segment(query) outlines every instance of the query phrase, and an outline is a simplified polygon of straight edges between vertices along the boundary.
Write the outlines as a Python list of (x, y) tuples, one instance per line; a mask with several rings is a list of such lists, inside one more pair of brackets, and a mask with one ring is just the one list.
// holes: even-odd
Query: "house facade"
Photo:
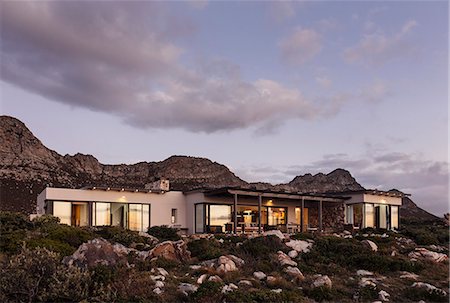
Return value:
[(167, 225), (190, 233), (258, 233), (272, 229), (279, 229), (285, 232), (312, 231), (322, 231), (342, 228), (347, 224), (358, 228), (371, 227), (389, 229), (398, 228), (401, 194), (378, 191), (368, 191), (348, 192), (337, 194), (304, 194), (288, 192), (264, 191), (241, 188), (200, 189), (186, 192), (169, 190), (168, 181), (164, 180), (157, 185), (138, 189), (99, 187), (88, 187), (81, 189), (53, 188), (48, 187), (37, 197), (37, 215), (51, 214), (60, 218), (61, 223), (76, 226), (119, 226), (133, 230), (145, 231), (151, 226)]

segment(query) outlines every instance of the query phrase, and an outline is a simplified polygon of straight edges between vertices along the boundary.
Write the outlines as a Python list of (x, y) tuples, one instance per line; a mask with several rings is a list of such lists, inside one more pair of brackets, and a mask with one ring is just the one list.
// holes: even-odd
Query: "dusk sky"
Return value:
[(94, 155), (102, 163), (113, 164), (163, 160), (173, 154), (205, 157), (224, 164), (245, 181), (288, 182), (301, 173), (328, 173), (338, 167), (346, 169), (365, 187), (387, 190), (395, 188), (411, 194), (414, 202), (439, 216), (448, 211), (449, 192), (448, 133), (449, 1), (417, 1), (219, 2), (209, 1), (163, 2), (3, 2), (1, 6), (1, 113), (13, 116), (24, 122), (45, 145), (61, 154), (85, 153)]

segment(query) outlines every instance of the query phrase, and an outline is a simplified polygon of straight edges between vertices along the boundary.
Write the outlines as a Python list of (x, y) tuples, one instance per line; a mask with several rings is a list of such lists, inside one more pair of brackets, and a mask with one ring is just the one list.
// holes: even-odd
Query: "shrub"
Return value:
[(124, 245), (129, 246), (133, 243), (152, 244), (148, 238), (143, 236), (140, 236), (138, 232), (125, 229), (118, 226), (104, 226), (96, 229), (96, 234), (103, 238), (108, 240), (112, 242), (116, 242)]
[(33, 250), (23, 247), (21, 252), (17, 255), (13, 256), (10, 261), (5, 267), (1, 268), (0, 275), (0, 292), (2, 301), (26, 301), (30, 302), (39, 301), (80, 301), (88, 298), (90, 279), (90, 273), (74, 267), (68, 267), (64, 266), (59, 263), (59, 255), (44, 248), (38, 248)]
[(23, 230), (30, 229), (32, 225), (28, 217), (21, 213), (9, 212), (0, 212), (0, 234), (2, 234), (19, 230)]
[(219, 257), (223, 254), (220, 246), (219, 242), (213, 240), (203, 239), (197, 239), (199, 240), (190, 241), (188, 244), (188, 249), (191, 253), (191, 257), (197, 257), (200, 261), (213, 259)]
[(222, 296), (221, 291), (222, 283), (209, 281), (206, 281), (200, 285), (196, 292), (193, 293), (190, 297), (191, 301), (193, 302), (208, 303), (220, 302)]
[(272, 235), (268, 236), (258, 237), (246, 240), (240, 247), (240, 249), (244, 254), (249, 255), (256, 259), (269, 259), (271, 254), (273, 254), (280, 250), (287, 252), (288, 250), (287, 246), (283, 244), (279, 238), (275, 236)]
[(72, 254), (76, 249), (67, 243), (56, 240), (45, 238), (39, 237), (41, 238), (36, 238), (28, 240), (27, 242), (27, 246), (32, 249), (39, 248), (45, 248), (54, 252), (62, 256), (67, 256)]
[(444, 293), (437, 290), (427, 291), (426, 289), (416, 288), (409, 288), (408, 290), (404, 292), (406, 298), (410, 299), (412, 301), (419, 301), (423, 300), (429, 302), (449, 302), (449, 298), (448, 294), (444, 294)]
[(171, 228), (165, 225), (161, 225), (163, 226), (154, 226), (149, 228), (147, 233), (157, 238), (162, 242), (168, 240), (172, 241), (176, 241), (181, 239), (179, 235), (177, 234), (177, 230), (173, 228)]
[(305, 291), (305, 293), (308, 297), (312, 298), (316, 301), (320, 302), (325, 301), (334, 301), (337, 299), (338, 295), (336, 290), (323, 286), (324, 287), (318, 287)]
[(359, 291), (359, 301), (366, 302), (368, 301), (372, 301), (378, 299), (378, 291), (376, 287), (370, 286), (364, 286), (366, 287), (362, 287)]
[(276, 293), (266, 289), (259, 289), (255, 291), (249, 291), (237, 290), (233, 292), (228, 293), (224, 295), (226, 302), (238, 302), (247, 303), (260, 302), (262, 303), (269, 302), (273, 303), (278, 302), (304, 302), (304, 297), (300, 291), (296, 291), (284, 290), (280, 293)]

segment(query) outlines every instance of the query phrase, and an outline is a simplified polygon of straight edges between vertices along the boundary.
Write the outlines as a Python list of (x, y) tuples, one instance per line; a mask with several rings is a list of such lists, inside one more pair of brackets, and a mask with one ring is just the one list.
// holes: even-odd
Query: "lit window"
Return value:
[(171, 209), (171, 223), (173, 224), (177, 223), (177, 209)]

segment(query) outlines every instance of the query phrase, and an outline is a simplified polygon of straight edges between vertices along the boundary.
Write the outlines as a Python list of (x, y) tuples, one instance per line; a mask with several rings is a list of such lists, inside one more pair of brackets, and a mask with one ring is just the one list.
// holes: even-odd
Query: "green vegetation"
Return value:
[(217, 241), (204, 239), (198, 239), (188, 243), (188, 249), (191, 253), (191, 257), (197, 257), (200, 261), (213, 259), (219, 257), (225, 253), (221, 248), (221, 244)]
[(400, 232), (404, 235), (414, 240), (417, 244), (422, 245), (437, 245), (448, 246), (449, 242), (449, 235), (450, 235), (448, 227), (444, 222), (438, 220), (425, 222), (424, 221), (420, 221), (403, 220), (401, 225)]
[(161, 242), (169, 240), (172, 241), (176, 241), (181, 239), (177, 232), (177, 230), (164, 225), (160, 226), (154, 226), (149, 228), (147, 233), (159, 239), (160, 241)]

